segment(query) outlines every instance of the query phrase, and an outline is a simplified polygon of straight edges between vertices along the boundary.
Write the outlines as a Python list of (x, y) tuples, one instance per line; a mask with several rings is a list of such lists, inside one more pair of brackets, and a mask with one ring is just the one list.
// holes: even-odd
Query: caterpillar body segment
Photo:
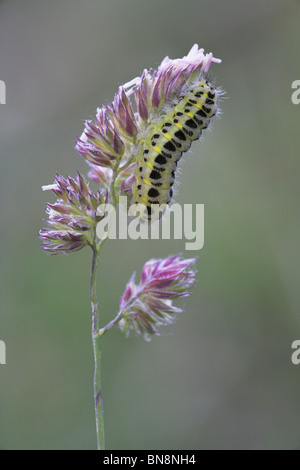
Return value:
[(180, 96), (169, 112), (150, 126), (138, 150), (135, 181), (133, 187), (133, 204), (143, 204), (145, 208), (144, 213), (139, 216), (145, 219), (152, 220), (154, 205), (169, 204), (172, 198), (177, 164), (183, 153), (189, 149), (193, 141), (199, 139), (203, 129), (207, 129), (211, 118), (217, 113), (217, 92), (207, 80), (201, 80), (195, 84), (184, 94)]

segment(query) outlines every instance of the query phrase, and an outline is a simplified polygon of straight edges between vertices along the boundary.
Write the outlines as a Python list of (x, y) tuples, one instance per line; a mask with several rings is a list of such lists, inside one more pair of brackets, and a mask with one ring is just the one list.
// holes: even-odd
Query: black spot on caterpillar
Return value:
[(192, 142), (196, 140), (201, 136), (202, 130), (208, 127), (210, 120), (217, 112), (217, 99), (218, 93), (208, 81), (202, 79), (189, 88), (184, 96), (180, 96), (167, 113), (154, 123), (150, 125), (138, 151), (135, 182), (133, 188), (133, 197), (132, 204), (142, 204), (146, 206), (145, 213), (140, 216), (151, 221), (152, 215), (151, 204), (169, 204), (173, 194), (173, 188), (177, 163), (183, 153), (189, 149)]

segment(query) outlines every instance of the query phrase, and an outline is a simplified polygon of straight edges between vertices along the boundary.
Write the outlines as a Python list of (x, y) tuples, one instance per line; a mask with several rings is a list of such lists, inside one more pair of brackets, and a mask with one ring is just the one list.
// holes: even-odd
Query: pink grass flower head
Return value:
[(117, 181), (114, 187), (115, 195), (110, 195), (112, 200), (117, 202), (120, 194), (131, 195), (135, 176), (135, 168), (138, 151), (141, 146), (148, 126), (156, 119), (166, 113), (166, 107), (174, 105), (174, 103), (190, 84), (208, 71), (211, 63), (221, 63), (220, 59), (215, 58), (212, 53), (207, 54), (195, 44), (186, 57), (175, 59), (165, 58), (156, 70), (144, 70), (142, 74), (125, 84), (119, 87), (112, 103), (106, 106), (102, 105), (97, 111), (94, 121), (86, 121), (84, 132), (77, 140), (76, 148), (92, 167), (89, 176), (98, 182), (103, 188), (108, 189), (108, 179)]
[(187, 56), (179, 59), (170, 59), (167, 55), (158, 68), (152, 72), (145, 69), (142, 75), (123, 85), (126, 90), (128, 95), (134, 94), (139, 117), (143, 121), (149, 120), (154, 112), (160, 111), (164, 105), (171, 103), (172, 99), (178, 97), (186, 84), (194, 79), (202, 73), (207, 73), (212, 63), (221, 63), (220, 59), (214, 58), (212, 53), (207, 54), (195, 44), (191, 49)]
[(102, 106), (97, 110), (95, 122), (85, 121), (85, 130), (79, 139), (77, 139), (76, 149), (83, 155), (86, 160), (100, 166), (113, 168), (117, 161), (120, 161), (124, 155), (125, 149), (135, 139), (137, 132), (137, 124), (131, 104), (127, 96), (122, 87), (120, 87), (111, 106)]
[(88, 185), (79, 172), (74, 180), (72, 177), (65, 178), (57, 174), (53, 185), (43, 186), (43, 190), (52, 190), (58, 198), (54, 204), (47, 204), (47, 212), (49, 219), (45, 221), (49, 227), (40, 231), (40, 237), (43, 242), (42, 246), (45, 251), (54, 254), (79, 250), (87, 245), (91, 245), (93, 236), (91, 232), (95, 227), (97, 223), (101, 220), (101, 216), (97, 213), (97, 209), (100, 204), (105, 204), (107, 200), (107, 195), (103, 195), (99, 192), (93, 194), (90, 190)]
[(182, 259), (178, 256), (170, 256), (164, 259), (150, 259), (143, 267), (139, 284), (135, 284), (135, 272), (126, 287), (120, 302), (120, 311), (123, 312), (123, 317), (119, 323), (119, 328), (128, 335), (133, 330), (140, 336), (149, 341), (153, 335), (161, 335), (159, 327), (168, 325), (174, 323), (178, 313), (183, 312), (183, 310), (174, 306), (172, 301), (178, 298), (189, 296), (192, 288), (195, 282), (195, 277), (196, 271), (191, 267), (197, 259)]

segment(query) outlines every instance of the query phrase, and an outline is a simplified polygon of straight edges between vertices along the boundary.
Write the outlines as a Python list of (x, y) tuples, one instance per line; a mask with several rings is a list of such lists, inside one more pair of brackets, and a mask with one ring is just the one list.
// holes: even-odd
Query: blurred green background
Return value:
[[(92, 116), (100, 103), (111, 100), (118, 86), (136, 76), (146, 67), (156, 67), (165, 56), (182, 57), (195, 42), (224, 61), (211, 67), (212, 74), (228, 94), (222, 105), (223, 115), (202, 143), (196, 143), (182, 166), (177, 203), (205, 203), (205, 246), (198, 254), (198, 283), (193, 295), (184, 302), (186, 310), (168, 335), (146, 343), (140, 338), (125, 339), (117, 328), (103, 338), (103, 388), (108, 449), (295, 449), (300, 447), (300, 368), (291, 363), (291, 343), (300, 337), (299, 296), (299, 107), (291, 103), (291, 83), (300, 78), (300, 2), (295, 0), (184, 0), (108, 0), (61, 0), (0, 1), (0, 77), (7, 85), (7, 104), (0, 106), (1, 162), (1, 288), (0, 339), (6, 341), (7, 365), (0, 365), (0, 449), (92, 449), (96, 447), (92, 391), (93, 359), (90, 335), (91, 322), (88, 277), (91, 253), (86, 249), (69, 256), (48, 257), (40, 248), (38, 231), (43, 225), (45, 203), (55, 197), (41, 191), (41, 185), (52, 183), (55, 172), (74, 176), (77, 169), (85, 173), (88, 167), (74, 149), (75, 138), (83, 131), (83, 120)], [(117, 311), (120, 296), (133, 270), (139, 271), (147, 259), (184, 251), (184, 241), (110, 241), (105, 245), (98, 273), (98, 287), (104, 323), (109, 321)]]

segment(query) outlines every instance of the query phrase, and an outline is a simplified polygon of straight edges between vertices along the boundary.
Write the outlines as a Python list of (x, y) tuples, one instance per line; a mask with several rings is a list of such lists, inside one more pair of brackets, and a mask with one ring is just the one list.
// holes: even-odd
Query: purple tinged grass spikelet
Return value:
[(54, 204), (47, 204), (47, 212), (49, 219), (44, 222), (50, 227), (40, 230), (40, 237), (42, 241), (42, 248), (51, 254), (65, 253), (73, 251), (77, 251), (87, 245), (92, 245), (93, 231), (101, 218), (97, 211), (98, 205), (107, 203), (107, 194), (102, 194), (98, 192), (94, 194), (90, 190), (82, 175), (78, 172), (76, 179), (70, 177), (65, 178), (57, 174), (53, 185), (44, 186), (42, 190), (52, 190), (58, 198)]
[(112, 121), (113, 122), (118, 133), (124, 137), (124, 139), (133, 139), (136, 137), (138, 129), (137, 128), (137, 123), (135, 117), (134, 112), (128, 97), (122, 87), (120, 87), (119, 92), (115, 95), (114, 100), (112, 106), (107, 108), (109, 116)]
[(96, 165), (113, 168), (116, 160), (121, 160), (124, 155), (126, 147), (135, 139), (137, 132), (137, 124), (131, 104), (122, 87), (120, 87), (118, 92), (115, 96), (114, 101), (111, 106), (98, 108), (96, 115), (95, 122), (85, 121), (85, 129), (81, 137), (77, 140), (76, 149), (90, 162)]
[(139, 116), (142, 120), (149, 121), (153, 113), (156, 112), (164, 106), (171, 103), (173, 99), (179, 96), (183, 88), (201, 74), (207, 73), (210, 67), (211, 63), (221, 63), (220, 59), (214, 58), (212, 53), (207, 54), (195, 44), (191, 49), (186, 57), (178, 59), (171, 59), (167, 57), (163, 60), (159, 67), (152, 73), (145, 69), (141, 77), (137, 77), (123, 86), (127, 91), (128, 95), (134, 94)]
[(190, 295), (190, 291), (194, 284), (196, 271), (192, 267), (196, 260), (195, 258), (189, 259), (182, 259), (179, 254), (175, 256), (170, 256), (164, 259), (150, 259), (143, 267), (139, 284), (135, 284), (135, 272), (132, 276), (126, 287), (120, 302), (120, 311), (122, 314), (122, 318), (119, 322), (119, 327), (128, 336), (131, 331), (135, 331), (140, 336), (149, 341), (153, 335), (161, 335), (159, 328), (174, 323), (178, 314), (184, 311), (173, 305), (173, 300), (182, 297), (186, 297)]

